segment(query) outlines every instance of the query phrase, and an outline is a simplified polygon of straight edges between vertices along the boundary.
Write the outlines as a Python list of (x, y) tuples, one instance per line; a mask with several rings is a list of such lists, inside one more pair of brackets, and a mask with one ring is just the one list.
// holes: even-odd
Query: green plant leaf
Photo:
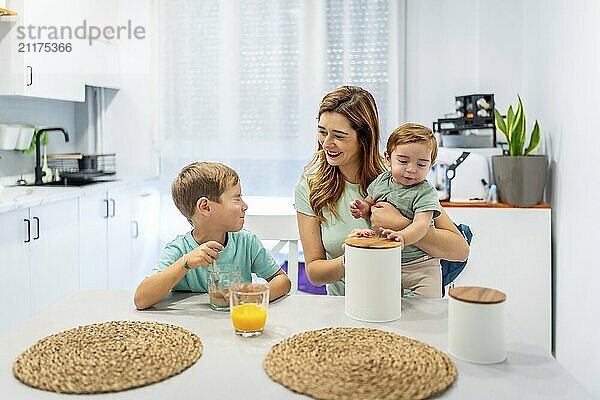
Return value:
[(531, 135), (531, 137), (529, 145), (525, 151), (524, 155), (528, 155), (538, 147), (541, 138), (539, 125), (537, 121), (538, 120), (536, 120), (533, 131)]
[(495, 120), (496, 128), (499, 130), (504, 134), (507, 139), (509, 142), (509, 138), (507, 134), (507, 128), (503, 118), (499, 112), (495, 109), (494, 108)]
[(506, 134), (509, 147), (512, 139), (512, 133), (515, 116), (513, 109), (511, 104), (508, 109), (507, 111), (506, 122), (507, 132)]
[(518, 103), (517, 112), (515, 117), (514, 126), (511, 139), (512, 138), (509, 151), (512, 156), (523, 156), (523, 148), (525, 140), (526, 128), (526, 120), (523, 106), (520, 97), (518, 97)]

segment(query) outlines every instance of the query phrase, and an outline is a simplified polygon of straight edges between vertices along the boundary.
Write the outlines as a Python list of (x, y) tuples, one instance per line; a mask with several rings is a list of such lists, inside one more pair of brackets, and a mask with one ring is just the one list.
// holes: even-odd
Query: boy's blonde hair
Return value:
[(205, 197), (211, 201), (220, 202), (220, 196), (229, 188), (239, 183), (239, 176), (233, 169), (223, 164), (214, 162), (194, 162), (184, 167), (172, 183), (171, 192), (174, 203), (181, 213), (186, 217), (190, 224), (194, 225), (192, 219), (195, 212), (196, 204), (201, 197)]
[(412, 143), (425, 143), (429, 145), (431, 149), (431, 164), (433, 164), (437, 157), (438, 150), (437, 141), (431, 129), (420, 124), (414, 123), (406, 123), (395, 129), (390, 136), (387, 142), (386, 150), (388, 158), (396, 147), (395, 146)]

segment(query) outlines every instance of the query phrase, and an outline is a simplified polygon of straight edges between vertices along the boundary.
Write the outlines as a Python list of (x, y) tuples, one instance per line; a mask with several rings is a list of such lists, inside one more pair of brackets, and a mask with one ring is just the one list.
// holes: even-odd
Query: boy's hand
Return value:
[(379, 229), (381, 234), (387, 238), (389, 240), (393, 240), (400, 243), (402, 248), (404, 248), (405, 244), (405, 239), (401, 231), (395, 231), (391, 229), (385, 229), (380, 227)]
[(357, 219), (368, 216), (370, 212), (370, 207), (369, 203), (359, 199), (355, 199), (351, 204), (350, 202), (350, 211), (352, 215), (355, 219)]
[(209, 241), (202, 244), (198, 247), (185, 255), (185, 260), (187, 260), (190, 269), (195, 269), (201, 266), (203, 267), (207, 267), (215, 260), (219, 258), (219, 253), (224, 247), (219, 242), (213, 241)]

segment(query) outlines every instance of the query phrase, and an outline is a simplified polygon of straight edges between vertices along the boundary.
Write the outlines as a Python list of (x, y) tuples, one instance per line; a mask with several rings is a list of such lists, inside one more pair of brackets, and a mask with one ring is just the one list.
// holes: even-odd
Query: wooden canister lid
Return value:
[(364, 237), (350, 237), (345, 240), (346, 245), (354, 247), (363, 248), (384, 249), (393, 248), (397, 247), (401, 245), (399, 242), (393, 241), (383, 237), (372, 237), (368, 238)]
[(466, 286), (462, 287), (454, 287), (449, 290), (449, 295), (453, 298), (466, 302), (482, 304), (490, 304), (501, 303), (506, 300), (506, 296), (503, 292), (489, 288), (470, 286)]

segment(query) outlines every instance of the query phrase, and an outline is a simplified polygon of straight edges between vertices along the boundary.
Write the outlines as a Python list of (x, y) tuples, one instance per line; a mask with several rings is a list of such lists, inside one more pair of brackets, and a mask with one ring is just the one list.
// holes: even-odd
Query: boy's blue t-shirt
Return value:
[[(251, 272), (265, 279), (269, 279), (279, 271), (280, 267), (272, 256), (264, 247), (255, 234), (243, 229), (238, 232), (227, 232), (228, 238), (225, 248), (220, 252), (218, 260), (216, 261), (218, 268), (236, 266), (242, 268), (242, 279), (247, 282), (251, 282)], [(191, 231), (183, 235), (179, 235), (162, 250), (158, 263), (152, 270), (153, 275), (165, 269), (186, 254), (199, 246), (193, 237)], [(183, 278), (174, 286), (173, 291), (208, 292), (206, 268), (200, 267), (189, 270)]]

